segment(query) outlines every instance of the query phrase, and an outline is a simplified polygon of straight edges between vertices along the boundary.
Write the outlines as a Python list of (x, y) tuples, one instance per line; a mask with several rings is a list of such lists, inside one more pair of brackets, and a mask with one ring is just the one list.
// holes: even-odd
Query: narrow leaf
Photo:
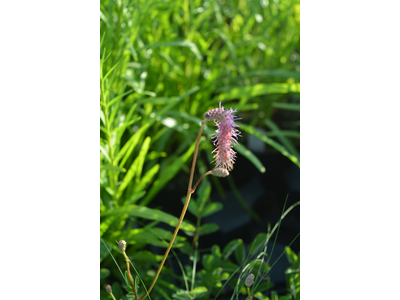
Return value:
[(249, 150), (244, 146), (242, 145), (234, 145), (233, 147), (237, 152), (241, 154), (245, 157), (251, 162), (252, 162), (257, 169), (262, 173), (263, 173), (267, 170), (265, 168), (259, 159)]
[(195, 143), (193, 143), (191, 147), (184, 154), (177, 158), (168, 166), (163, 171), (163, 176), (156, 179), (145, 198), (141, 203), (143, 206), (147, 205), (156, 194), (161, 189), (179, 172), (183, 165), (192, 155), (195, 147)]
[[(112, 210), (101, 214), (101, 217), (106, 216), (117, 216), (123, 214), (127, 214), (130, 216), (138, 217), (151, 220), (156, 220), (167, 224), (175, 228), (178, 222), (178, 218), (166, 213), (159, 210), (137, 205), (128, 205), (123, 207)], [(192, 232), (195, 231), (195, 227), (184, 220), (181, 226), (182, 230), (188, 231)]]
[[(300, 83), (287, 84), (289, 83), (271, 83), (269, 84), (258, 84), (251, 86), (238, 87), (230, 88), (230, 90), (219, 95), (215, 99), (215, 101), (220, 101), (236, 99), (244, 97), (249, 98), (262, 95), (271, 94), (300, 93)], [(225, 91), (228, 88), (224, 88)]]
[(251, 134), (252, 134), (260, 139), (272, 147), (279, 151), (283, 155), (287, 157), (294, 163), (299, 167), (300, 167), (300, 163), (297, 157), (291, 154), (282, 146), (278, 143), (264, 135), (257, 131), (254, 127), (244, 124), (238, 122), (239, 125), (240, 123), (240, 128)]
[(141, 174), (146, 154), (147, 154), (150, 144), (151, 138), (147, 136), (138, 155), (130, 167), (121, 184), (118, 189), (117, 198), (121, 198), (120, 197), (125, 189), (131, 181), (135, 176), (139, 177)]
[(126, 169), (114, 166), (108, 165), (101, 165), (100, 168), (102, 170), (112, 170), (120, 172), (126, 172)]

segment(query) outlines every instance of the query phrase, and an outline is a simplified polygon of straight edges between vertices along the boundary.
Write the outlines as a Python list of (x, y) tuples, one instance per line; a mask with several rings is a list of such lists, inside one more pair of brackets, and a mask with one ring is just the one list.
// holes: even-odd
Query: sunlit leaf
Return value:
[[(130, 216), (138, 217), (151, 220), (156, 220), (167, 224), (175, 228), (178, 222), (178, 218), (176, 217), (156, 209), (149, 208), (144, 206), (134, 205), (128, 205), (121, 208), (117, 208), (106, 212), (101, 214), (101, 217), (108, 216), (117, 216), (123, 214), (127, 214)], [(181, 229), (187, 231), (194, 231), (195, 227), (184, 220), (181, 226)]]

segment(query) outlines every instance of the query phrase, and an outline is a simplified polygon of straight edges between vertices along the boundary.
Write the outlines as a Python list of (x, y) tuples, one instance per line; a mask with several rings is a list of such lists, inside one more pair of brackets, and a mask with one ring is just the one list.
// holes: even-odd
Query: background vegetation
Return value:
[[(101, 270), (101, 299), (112, 299), (104, 290), (104, 284), (111, 283), (117, 299), (128, 299), (123, 267), (124, 261), (115, 242), (124, 239), (128, 244), (127, 253), (140, 276), (139, 295), (144, 293), (143, 284), (149, 286), (167, 244), (179, 216), (168, 213), (168, 206), (182, 205), (181, 198), (185, 196), (196, 137), (203, 114), (221, 101), (225, 107), (237, 108), (242, 135), (235, 149), (238, 153), (238, 161), (247, 160), (260, 174), (267, 170), (260, 160), (246, 145), (250, 136), (255, 136), (267, 146), (267, 151), (279, 153), (293, 164), (299, 167), (300, 20), (300, 4), (295, 0), (257, 1), (240, 0), (192, 1), (123, 1), (101, 0), (100, 31), (101, 38), (100, 57), (100, 108), (101, 224), (100, 228)], [(213, 189), (224, 195), (223, 179), (206, 178), (194, 195), (189, 210), (192, 217), (185, 220), (166, 265), (151, 295), (151, 299), (244, 299), (247, 294), (243, 279), (252, 272), (256, 278), (250, 292), (258, 299), (299, 299), (299, 257), (288, 246), (285, 253), (292, 267), (286, 271), (288, 287), (287, 295), (279, 295), (273, 291), (273, 283), (268, 278), (268, 273), (274, 262), (270, 260), (269, 240), (275, 238), (280, 224), (257, 236), (251, 245), (246, 245), (239, 238), (222, 247), (215, 245), (203, 251), (199, 251), (203, 236), (219, 231), (217, 224), (202, 222), (204, 218), (224, 208), (222, 204), (209, 198)], [(213, 146), (209, 137), (215, 129), (210, 123), (203, 133), (194, 181), (211, 168)], [(247, 205), (243, 194), (244, 211), (257, 219), (256, 213)], [(177, 198), (169, 193), (171, 189), (184, 192)], [(179, 270), (174, 269), (175, 261), (179, 261)], [(160, 206), (156, 198), (165, 200)], [(241, 183), (234, 181), (233, 187)]]

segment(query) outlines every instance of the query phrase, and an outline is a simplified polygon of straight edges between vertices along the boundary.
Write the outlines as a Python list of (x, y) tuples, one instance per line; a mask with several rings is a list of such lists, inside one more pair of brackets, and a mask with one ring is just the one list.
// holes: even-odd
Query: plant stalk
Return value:
[(130, 272), (130, 268), (129, 263), (130, 261), (128, 257), (125, 252), (124, 250), (123, 253), (123, 254), (125, 258), (127, 266), (127, 271), (131, 286), (132, 286), (132, 289), (135, 295), (135, 299), (138, 300), (138, 298), (135, 288), (133, 279)]
[(195, 167), (197, 158), (199, 143), (204, 126), (203, 121), (199, 130), (196, 142), (192, 164), (190, 174), (186, 200), (176, 227), (170, 242), (168, 246), (155, 276), (149, 288), (143, 297), (139, 298), (142, 300), (147, 297), (150, 293), (156, 282), (164, 264), (173, 244), (182, 223), (190, 201), (192, 192), (192, 187), (194, 172)]

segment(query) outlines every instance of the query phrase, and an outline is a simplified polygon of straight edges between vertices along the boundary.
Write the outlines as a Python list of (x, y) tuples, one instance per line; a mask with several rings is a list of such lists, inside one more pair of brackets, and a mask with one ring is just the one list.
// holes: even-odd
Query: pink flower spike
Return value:
[(215, 121), (217, 128), (216, 133), (213, 134), (214, 141), (213, 141), (215, 148), (212, 153), (215, 153), (214, 157), (216, 165), (215, 168), (223, 167), (229, 171), (233, 169), (233, 165), (235, 161), (236, 156), (236, 152), (232, 148), (232, 143), (239, 144), (237, 138), (240, 134), (239, 130), (235, 129), (235, 127), (239, 127), (235, 122), (238, 118), (233, 114), (237, 111), (232, 109), (228, 109), (223, 108), (219, 102), (219, 108), (217, 108), (210, 110), (204, 115), (205, 119), (203, 122)]

